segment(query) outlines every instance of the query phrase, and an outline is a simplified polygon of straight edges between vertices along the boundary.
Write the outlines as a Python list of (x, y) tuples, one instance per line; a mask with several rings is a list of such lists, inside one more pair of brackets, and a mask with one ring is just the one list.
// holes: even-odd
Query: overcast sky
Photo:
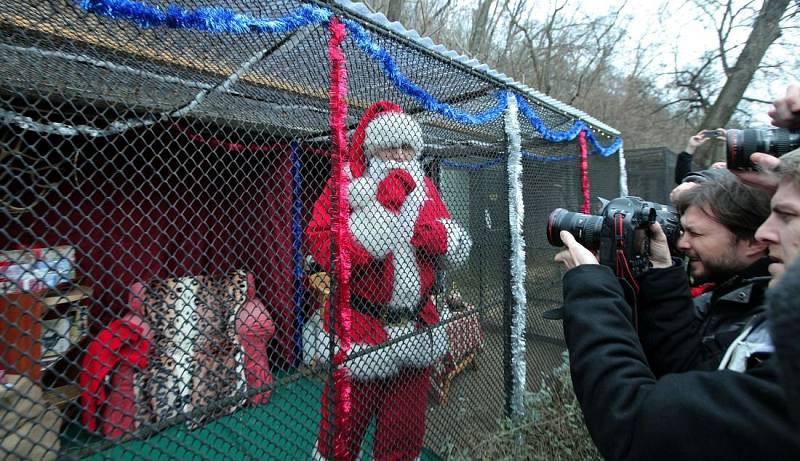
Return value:
[[(650, 70), (667, 72), (673, 69), (676, 57), (672, 50), (678, 50), (677, 58), (678, 64), (689, 63), (699, 60), (704, 51), (717, 47), (716, 33), (712, 25), (707, 20), (704, 13), (694, 6), (693, 2), (686, 0), (628, 0), (622, 14), (631, 16), (629, 31), (630, 41), (619, 46), (632, 49), (636, 41), (652, 44), (659, 50), (655, 64)], [(761, 79), (753, 83), (746, 96), (769, 100), (782, 96), (788, 83), (800, 80), (794, 71), (797, 60), (789, 51), (774, 45), (769, 52), (772, 58), (786, 63), (785, 68), (776, 71), (776, 76), (772, 80)], [(619, 0), (571, 0), (570, 4), (583, 8), (590, 14), (600, 14), (619, 7), (623, 2)], [(765, 114), (769, 106), (762, 104), (752, 104), (750, 108), (758, 123), (769, 124), (769, 119)], [(800, 34), (790, 31), (794, 36), (784, 35), (784, 39), (800, 43)], [(631, 53), (620, 53), (620, 67), (628, 67), (629, 63), (623, 61)], [(740, 35), (741, 40), (746, 39), (748, 30), (741, 30)], [(667, 12), (659, 18), (658, 12), (662, 9)], [(544, 0), (552, 4), (553, 0)]]

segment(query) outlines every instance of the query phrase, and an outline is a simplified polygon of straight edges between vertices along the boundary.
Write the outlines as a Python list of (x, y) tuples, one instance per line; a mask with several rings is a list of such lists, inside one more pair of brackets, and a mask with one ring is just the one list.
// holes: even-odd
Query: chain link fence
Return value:
[[(512, 335), (508, 147), (502, 92), (521, 93), (549, 133), (567, 131), (581, 117), (609, 145), (613, 130), (581, 113), (441, 49), (351, 3), (177, 1), (170, 10), (162, 2), (29, 0), (0, 4), (0, 112), (0, 324), (2, 457), (8, 459), (349, 459), (436, 459), (465, 450), (510, 413)], [(560, 273), (543, 231), (548, 215), (556, 206), (579, 211), (582, 188), (578, 141), (552, 142), (520, 113), (527, 307), (525, 340), (526, 382), (531, 391), (560, 360), (564, 346), (560, 323), (541, 319), (543, 311), (560, 305)], [(348, 151), (332, 141), (331, 24), (345, 25), (349, 38), (340, 43), (346, 77)], [(619, 194), (618, 157), (589, 156), (590, 195), (613, 198)], [(338, 170), (340, 153), (351, 157), (348, 170)], [(379, 112), (370, 112), (375, 101), (392, 101)], [(340, 172), (348, 178), (344, 189), (334, 180)]]
[(664, 147), (658, 148), (636, 149), (625, 151), (628, 173), (628, 184), (630, 194), (651, 201), (663, 204), (670, 204), (669, 194), (676, 185), (675, 180), (675, 167), (677, 159), (677, 154)]

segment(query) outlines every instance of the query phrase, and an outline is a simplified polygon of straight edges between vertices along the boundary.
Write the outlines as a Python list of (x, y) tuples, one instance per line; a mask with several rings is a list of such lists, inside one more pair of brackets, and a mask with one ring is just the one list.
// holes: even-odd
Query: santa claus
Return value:
[[(348, 431), (349, 453), (359, 454), (364, 434), (372, 417), (378, 417), (372, 457), (377, 460), (417, 458), (422, 448), (431, 368), (447, 351), (446, 335), (439, 324), (440, 316), (430, 296), (438, 268), (459, 266), (468, 259), (472, 241), (464, 229), (452, 220), (433, 182), (425, 176), (419, 158), (423, 148), (422, 131), (418, 123), (393, 103), (380, 101), (367, 110), (353, 136), (351, 150), (351, 180), (348, 188), (350, 238), (348, 244), (352, 263), (350, 305), (352, 309), (349, 358), (345, 363), (352, 381), (350, 427), (335, 429)], [(331, 193), (333, 186), (330, 181), (315, 205), (307, 233), (309, 248), (316, 260), (328, 270), (331, 259)], [(304, 360), (324, 363), (329, 356), (329, 310), (326, 306), (310, 318), (304, 329)], [(328, 383), (322, 397), (322, 416), (314, 459), (333, 459), (333, 452), (329, 444)], [(342, 333), (335, 327), (337, 339)]]

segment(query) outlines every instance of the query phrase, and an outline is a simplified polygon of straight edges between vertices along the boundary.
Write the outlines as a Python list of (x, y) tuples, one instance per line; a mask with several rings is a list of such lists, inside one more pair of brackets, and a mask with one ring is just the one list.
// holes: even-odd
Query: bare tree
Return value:
[[(664, 108), (673, 105), (700, 129), (727, 126), (742, 102), (755, 99), (746, 97), (745, 93), (757, 72), (774, 65), (765, 61), (768, 49), (782, 34), (782, 21), (788, 21), (785, 17), (790, 6), (791, 0), (764, 0), (759, 9), (753, 1), (742, 2), (734, 0), (694, 0), (697, 7), (704, 12), (709, 21), (714, 24), (717, 40), (717, 47), (707, 51), (697, 65), (674, 71), (674, 84), (678, 92), (678, 97), (664, 104)], [(708, 148), (698, 150), (695, 158), (697, 163), (706, 166), (714, 161), (715, 150)], [(748, 28), (749, 32), (744, 42), (736, 42), (734, 33), (741, 28)]]
[(391, 21), (400, 21), (404, 8), (405, 0), (389, 0), (386, 10), (385, 16)]

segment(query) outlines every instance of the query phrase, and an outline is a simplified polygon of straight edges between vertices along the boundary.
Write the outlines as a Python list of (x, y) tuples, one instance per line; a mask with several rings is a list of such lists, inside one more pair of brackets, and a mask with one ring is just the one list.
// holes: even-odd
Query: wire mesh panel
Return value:
[(641, 197), (646, 200), (669, 205), (669, 193), (675, 186), (674, 178), (677, 158), (676, 154), (666, 148), (656, 148), (654, 149), (637, 149), (626, 152), (626, 157), (628, 168), (628, 181), (630, 194)]
[[(0, 112), (0, 335), (3, 458), (33, 459), (311, 459), (433, 459), (462, 451), (509, 413), (510, 236), (508, 138), (503, 119), (508, 85), (369, 21), (336, 2), (330, 9), (293, 1), (216, 4), (185, 0), (166, 10), (149, 2), (55, 0), (7, 2), (0, 6)], [(523, 131), (525, 235), (528, 245), (528, 375), (533, 376), (557, 363), (550, 357), (560, 351), (560, 326), (538, 320), (556, 298), (560, 275), (540, 231), (552, 207), (578, 208), (581, 186), (577, 161), (536, 157), (574, 155), (575, 143), (553, 145), (528, 122)], [(589, 174), (598, 194), (615, 195), (616, 160), (591, 157)], [(551, 102), (535, 106), (543, 122), (554, 130), (567, 129), (576, 118), (553, 108)]]

